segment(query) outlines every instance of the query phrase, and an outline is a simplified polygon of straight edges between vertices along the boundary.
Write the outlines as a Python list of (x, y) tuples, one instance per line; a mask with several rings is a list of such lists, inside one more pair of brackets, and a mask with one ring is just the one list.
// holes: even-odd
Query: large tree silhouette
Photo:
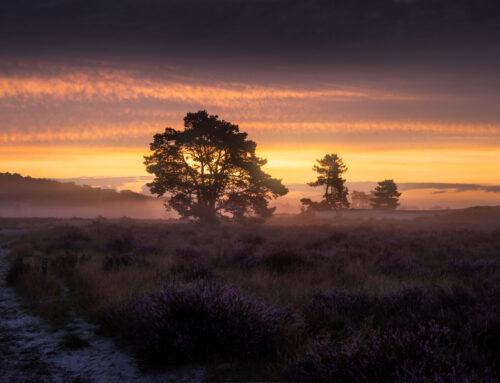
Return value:
[(399, 205), (399, 198), (402, 193), (398, 192), (396, 183), (392, 179), (379, 182), (377, 187), (372, 191), (373, 196), (374, 197), (370, 198), (372, 209), (391, 210), (395, 210)]
[(213, 222), (222, 217), (229, 217), (240, 221), (251, 215), (263, 218), (271, 216), (275, 209), (268, 206), (269, 200), (286, 194), (289, 190), (278, 180), (265, 173), (261, 168), (267, 161), (255, 155), (256, 143), (247, 139), (247, 134), (240, 132), (238, 126), (223, 120), (219, 120), (217, 115), (209, 115), (205, 110), (194, 113), (188, 113), (184, 118), (184, 130), (166, 128), (164, 133), (155, 135), (150, 147), (153, 154), (145, 157), (145, 164), (148, 172), (154, 174), (155, 178), (148, 185), (152, 193), (161, 196), (167, 195), (166, 208), (176, 210), (182, 217), (192, 217), (205, 222)]
[(301, 203), (309, 209), (307, 210), (317, 210), (338, 209), (350, 207), (347, 199), (348, 191), (347, 187), (345, 185), (346, 180), (341, 177), (343, 173), (347, 171), (347, 167), (336, 153), (328, 154), (321, 158), (313, 168), (313, 169), (318, 175), (316, 181), (307, 184), (314, 187), (323, 186), (325, 189), (323, 196), (323, 200), (320, 202), (314, 202), (307, 198), (301, 199)]

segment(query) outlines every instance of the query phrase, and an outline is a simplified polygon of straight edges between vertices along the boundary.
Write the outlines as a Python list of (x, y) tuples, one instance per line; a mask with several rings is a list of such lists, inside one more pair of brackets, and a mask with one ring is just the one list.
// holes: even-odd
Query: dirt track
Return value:
[(27, 313), (23, 308), (14, 290), (6, 285), (4, 277), (8, 267), (6, 256), (8, 251), (0, 248), (0, 382), (4, 383), (41, 382), (74, 382), (119, 383), (137, 382), (141, 383), (152, 382), (195, 382), (203, 380), (204, 370), (198, 367), (187, 367), (179, 370), (162, 373), (142, 373), (138, 368), (133, 358), (117, 349), (113, 342), (96, 336), (92, 325), (78, 318), (74, 318), (71, 331), (91, 345), (74, 351), (62, 345), (61, 338), (68, 332), (64, 329), (56, 332), (50, 332), (42, 320)]

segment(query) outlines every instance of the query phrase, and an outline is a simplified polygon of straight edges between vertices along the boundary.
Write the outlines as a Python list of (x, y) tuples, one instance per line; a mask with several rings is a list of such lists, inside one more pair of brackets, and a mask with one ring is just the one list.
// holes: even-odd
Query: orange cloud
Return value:
[[(243, 121), (239, 124), (241, 130), (249, 133), (251, 138), (270, 146), (277, 145), (281, 147), (300, 143), (302, 147), (311, 145), (324, 146), (329, 144), (356, 147), (376, 149), (393, 145), (398, 142), (398, 148), (404, 147), (456, 147), (473, 148), (475, 144), (486, 147), (499, 147), (499, 127), (492, 124), (468, 124), (405, 122), (379, 122), (352, 121), (348, 122), (269, 122), (265, 121), (247, 122)], [(94, 142), (110, 140), (122, 140), (126, 147), (136, 139), (145, 142), (151, 139), (153, 134), (162, 132), (167, 125), (181, 129), (181, 112), (178, 118), (169, 117), (173, 124), (152, 121), (120, 123), (106, 122), (77, 122), (71, 126), (29, 127), (25, 126), (18, 130), (0, 132), (0, 144), (9, 145), (46, 143), (63, 144), (70, 142)], [(400, 141), (395, 133), (405, 135), (411, 139)], [(443, 136), (447, 136), (445, 142), (438, 138)], [(428, 140), (433, 136), (438, 136), (435, 140)]]
[(147, 99), (169, 100), (201, 103), (207, 105), (223, 106), (236, 102), (244, 102), (264, 100), (306, 100), (322, 99), (346, 101), (364, 99), (375, 99), (408, 100), (414, 97), (370, 90), (356, 89), (349, 89), (330, 86), (320, 89), (295, 89), (291, 88), (258, 86), (240, 83), (224, 83), (216, 85), (196, 85), (186, 82), (174, 81), (170, 82), (156, 81), (134, 77), (134, 74), (120, 71), (102, 71), (90, 74), (83, 72), (66, 74), (56, 77), (42, 77), (38, 76), (24, 77), (20, 76), (6, 77), (0, 77), (0, 98), (13, 97), (51, 97), (58, 100), (85, 101), (93, 100), (112, 101)]

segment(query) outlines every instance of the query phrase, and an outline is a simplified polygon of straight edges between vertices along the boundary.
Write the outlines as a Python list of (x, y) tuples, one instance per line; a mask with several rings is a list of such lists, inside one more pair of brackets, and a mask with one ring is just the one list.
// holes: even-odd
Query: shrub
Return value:
[(236, 248), (231, 251), (231, 255), (229, 256), (225, 266), (231, 266), (242, 267), (246, 268), (255, 266), (258, 264), (258, 260), (254, 253), (253, 249), (250, 247), (243, 247), (239, 248)]
[(421, 323), (425, 321), (435, 320), (439, 323), (453, 328), (460, 328), (466, 318), (466, 308), (472, 297), (466, 290), (455, 288), (450, 294), (440, 289), (427, 290), (419, 288), (405, 288), (399, 291), (391, 292), (386, 294), (377, 299), (377, 303), (374, 307), (374, 325), (380, 327), (403, 329), (414, 329)]
[(277, 250), (273, 252), (263, 255), (258, 262), (262, 266), (271, 271), (279, 273), (283, 273), (296, 271), (303, 267), (308, 263), (305, 257), (302, 256), (293, 251), (284, 249), (286, 250)]
[(132, 234), (124, 233), (113, 238), (107, 241), (105, 247), (106, 251), (122, 253), (129, 252), (135, 248), (136, 244), (135, 239)]
[(202, 257), (202, 253), (196, 249), (191, 247), (187, 247), (187, 248), (176, 249), (175, 251), (175, 255), (183, 259), (190, 260), (198, 259)]
[(474, 375), (460, 360), (459, 351), (450, 348), (454, 342), (449, 329), (438, 325), (436, 322), (430, 321), (419, 326), (417, 330), (411, 332), (385, 331), (371, 329), (357, 333), (347, 339), (336, 342), (331, 340), (317, 340), (300, 356), (293, 362), (283, 369), (283, 376), (286, 380), (306, 382), (360, 382), (373, 381), (396, 382), (421, 381), (436, 382), (459, 381), (459, 377)]
[(451, 258), (447, 264), (447, 270), (452, 272), (463, 278), (470, 277), (483, 277), (487, 274), (497, 274), (500, 270), (500, 260), (494, 259), (480, 259), (472, 261), (468, 260), (456, 260), (455, 258)]
[(75, 250), (83, 247), (90, 239), (88, 235), (81, 230), (83, 229), (73, 226), (62, 226), (55, 229), (58, 235), (49, 243), (48, 247), (48, 251), (60, 249)]
[(256, 234), (243, 234), (239, 239), (240, 242), (246, 245), (253, 246), (261, 245), (265, 242), (265, 238), (263, 236)]
[(121, 319), (121, 330), (139, 356), (146, 362), (161, 365), (183, 361), (206, 360), (219, 356), (233, 358), (240, 357), (244, 358), (263, 359), (276, 356), (284, 326), (293, 320), (292, 312), (244, 294), (234, 287), (228, 286), (216, 281), (203, 280), (193, 284), (185, 284), (174, 281), (167, 282), (161, 291), (137, 298), (119, 310), (117, 317)]
[(366, 294), (360, 294), (350, 293), (346, 291), (335, 289), (327, 292), (314, 294), (312, 301), (304, 310), (304, 315), (309, 328), (314, 331), (318, 331), (322, 329), (327, 329), (331, 331), (336, 331), (343, 330), (347, 327), (358, 327), (365, 318), (371, 313), (373, 304)]
[(372, 325), (378, 328), (393, 329), (415, 329), (423, 322), (433, 320), (453, 328), (459, 328), (467, 314), (467, 306), (473, 298), (468, 292), (457, 288), (449, 294), (439, 289), (429, 291), (419, 288), (405, 288), (398, 291), (388, 293), (378, 297), (370, 297), (363, 293), (353, 293), (336, 289), (314, 295), (311, 302), (304, 310), (304, 316), (310, 329), (316, 332), (322, 329), (330, 331), (338, 331), (346, 328), (355, 329), (359, 328), (365, 319), (370, 317)]
[(10, 262), (5, 276), (5, 280), (7, 284), (11, 286), (15, 285), (20, 275), (30, 269), (29, 265), (24, 263), (24, 258), (21, 256), (17, 256)]
[(205, 279), (210, 279), (214, 277), (213, 272), (205, 266), (197, 262), (182, 261), (175, 264), (170, 270), (170, 271), (175, 277), (179, 276), (181, 280), (188, 281), (193, 281)]
[(138, 257), (132, 253), (124, 253), (126, 254), (113, 255), (109, 255), (105, 256), (103, 260), (102, 267), (104, 271), (115, 271), (121, 268), (133, 265), (146, 265), (146, 261), (143, 259)]
[(389, 255), (378, 258), (377, 264), (380, 270), (384, 274), (391, 275), (400, 277), (407, 276), (421, 276), (426, 274), (429, 272), (428, 268), (417, 259), (411, 257), (406, 255)]
[(61, 255), (57, 255), (51, 262), (52, 267), (57, 270), (59, 274), (66, 275), (71, 273), (74, 269), (78, 263), (79, 259), (77, 255), (72, 253), (67, 252)]

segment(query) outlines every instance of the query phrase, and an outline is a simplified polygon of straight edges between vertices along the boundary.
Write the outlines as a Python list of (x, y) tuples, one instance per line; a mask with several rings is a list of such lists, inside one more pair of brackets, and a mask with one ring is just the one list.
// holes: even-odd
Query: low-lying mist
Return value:
[(103, 204), (98, 203), (92, 204), (73, 204), (55, 205), (15, 204), (10, 204), (0, 205), (0, 217), (26, 218), (39, 217), (70, 218), (74, 217), (87, 218), (93, 218), (100, 216), (111, 218), (119, 218), (125, 216), (140, 219), (162, 219), (175, 218), (175, 213), (165, 211), (162, 200), (146, 200), (148, 201), (126, 202), (119, 202)]

